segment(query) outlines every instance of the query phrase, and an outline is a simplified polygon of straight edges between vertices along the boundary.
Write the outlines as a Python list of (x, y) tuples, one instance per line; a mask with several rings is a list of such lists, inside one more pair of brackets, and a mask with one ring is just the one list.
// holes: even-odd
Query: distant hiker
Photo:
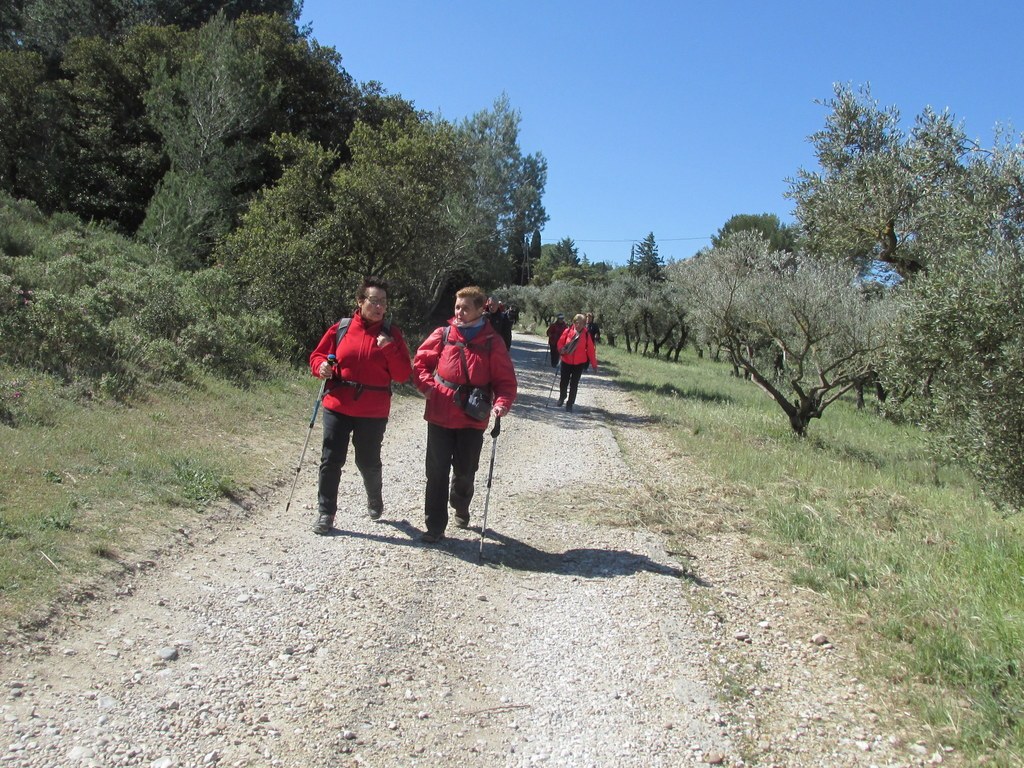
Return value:
[(587, 329), (591, 336), (595, 344), (600, 343), (600, 330), (599, 325), (595, 322), (593, 313), (589, 312), (585, 314), (585, 320)]
[(548, 327), (547, 332), (551, 361), (551, 367), (557, 367), (559, 363), (558, 343), (562, 334), (569, 326), (565, 321), (563, 313), (558, 313), (555, 322)]
[[(381, 448), (390, 410), (392, 382), (404, 382), (409, 378), (412, 370), (409, 351), (399, 328), (383, 321), (387, 308), (388, 284), (378, 277), (366, 277), (356, 293), (357, 309), (351, 317), (342, 319), (329, 328), (309, 358), (312, 375), (328, 380), (323, 400), (323, 446), (319, 472), (318, 497), (318, 519), (313, 531), (324, 536), (332, 529), (337, 509), (337, 499), (342, 467), (346, 461), (350, 437), (355, 453), (355, 463), (362, 477), (367, 496), (367, 511), (371, 520), (378, 520), (383, 513)], [(337, 357), (333, 367), (327, 358), (332, 354)]]
[(502, 339), (505, 344), (507, 350), (510, 348), (512, 341), (512, 327), (513, 323), (501, 304), (494, 296), (488, 298), (485, 307), (485, 317)]
[(453, 316), (446, 325), (433, 331), (418, 349), (413, 360), (414, 384), (427, 398), (424, 417), (428, 423), (426, 453), (425, 532), (420, 539), (426, 543), (435, 543), (443, 539), (449, 519), (448, 504), (454, 509), (456, 526), (467, 529), (469, 523), (469, 507), (474, 494), (474, 482), (489, 416), (502, 417), (509, 411), (517, 395), (516, 375), (507, 347), (492, 325), (483, 318), (485, 295), (479, 287), (471, 286), (457, 291)]
[(575, 403), (580, 377), (589, 364), (597, 372), (598, 364), (594, 343), (587, 328), (584, 315), (576, 314), (573, 318), (573, 324), (562, 333), (558, 343), (558, 348), (561, 358), (560, 394), (558, 404), (560, 408), (564, 402), (566, 411), (571, 412)]

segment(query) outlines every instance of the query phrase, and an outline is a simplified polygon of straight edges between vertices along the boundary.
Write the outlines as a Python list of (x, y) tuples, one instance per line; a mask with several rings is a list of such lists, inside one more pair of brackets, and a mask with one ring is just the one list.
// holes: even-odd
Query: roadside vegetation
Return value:
[[(737, 517), (722, 524), (748, 526), (779, 556), (793, 583), (831, 595), (847, 616), (853, 636), (859, 639), (864, 674), (888, 682), (894, 693), (893, 706), (915, 712), (944, 742), (996, 765), (1019, 765), (1024, 758), (1024, 685), (1021, 663), (1024, 653), (1024, 534), (1020, 517), (997, 510), (971, 475), (958, 465), (936, 462), (919, 427), (882, 420), (874, 408), (858, 409), (852, 397), (841, 401), (809, 438), (798, 438), (779, 417), (770, 398), (731, 372), (731, 366), (684, 353), (678, 363), (629, 355), (619, 348), (599, 347), (602, 365), (652, 413), (673, 443), (664, 449), (684, 454), (721, 483), (716, 494), (729, 499)], [(689, 520), (658, 519), (661, 530), (688, 530)]]
[[(0, 424), (0, 622), (0, 641), (8, 631), (18, 633), (46, 624), (53, 616), (74, 613), (73, 603), (104, 592), (119, 577), (147, 567), (156, 554), (174, 546), (193, 544), (193, 536), (214, 518), (243, 523), (246, 512), (270, 486), (289, 477), (302, 440), (301, 427), (317, 391), (312, 377), (284, 377), (245, 388), (209, 376), (189, 387), (163, 387), (128, 408), (109, 401), (84, 405), (69, 400), (52, 379), (19, 376), (0, 366), (0, 389), (6, 399), (16, 396), (27, 416), (17, 428)], [(281, 445), (295, 446), (285, 457)]]

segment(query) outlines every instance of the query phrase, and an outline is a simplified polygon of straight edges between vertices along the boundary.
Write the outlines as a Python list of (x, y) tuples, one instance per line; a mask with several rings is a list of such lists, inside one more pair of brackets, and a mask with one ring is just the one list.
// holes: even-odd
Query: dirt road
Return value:
[(701, 507), (701, 480), (686, 460), (657, 449), (659, 429), (604, 375), (585, 374), (574, 414), (556, 409), (547, 397), (553, 378), (542, 339), (517, 335), (513, 347), (522, 392), (498, 439), (483, 561), (477, 559), (491, 437), (485, 440), (470, 531), (450, 529), (442, 545), (421, 545), (425, 425), (419, 398), (397, 400), (385, 440), (385, 515), (379, 523), (365, 517), (361, 484), (353, 466), (345, 467), (336, 534), (313, 536), (318, 431), (313, 437), (289, 516), (283, 513), (298, 445), (281, 446), (282, 484), (269, 499), (247, 514), (191, 533), (193, 546), (164, 557), (108, 601), (93, 605), (79, 626), (29, 651), (12, 650), (0, 659), (0, 764), (23, 766), (457, 766), (921, 765), (936, 759), (933, 748), (891, 736), (879, 715), (878, 694), (852, 676), (853, 651), (817, 596), (792, 590), (772, 563), (754, 557), (744, 535), (709, 526), (685, 543), (689, 556), (670, 555), (658, 532), (631, 525), (641, 504), (689, 505), (697, 522), (715, 514)]

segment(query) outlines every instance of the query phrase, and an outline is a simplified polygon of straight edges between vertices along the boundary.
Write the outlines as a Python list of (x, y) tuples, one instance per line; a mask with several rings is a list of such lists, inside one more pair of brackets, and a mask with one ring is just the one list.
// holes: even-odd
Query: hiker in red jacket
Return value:
[(565, 409), (571, 413), (576, 399), (579, 381), (583, 371), (591, 365), (596, 373), (598, 366), (595, 345), (588, 329), (584, 315), (576, 314), (573, 318), (573, 323), (562, 333), (557, 345), (561, 360), (561, 371), (558, 406), (565, 404)]
[(559, 361), (559, 353), (557, 347), (558, 342), (563, 332), (569, 327), (564, 320), (564, 314), (558, 313), (555, 321), (547, 329), (547, 334), (552, 368), (558, 367)]
[[(428, 424), (426, 453), (425, 532), (420, 539), (426, 543), (442, 541), (449, 518), (448, 504), (454, 509), (456, 524), (461, 529), (469, 526), (469, 506), (474, 494), (474, 482), (489, 416), (502, 417), (508, 412), (517, 395), (517, 379), (509, 353), (500, 335), (483, 317), (486, 295), (479, 287), (471, 286), (457, 291), (454, 316), (446, 325), (433, 331), (417, 350), (413, 363), (415, 385), (427, 398), (424, 417)], [(471, 406), (469, 390), (479, 388), (490, 396), (490, 409), (485, 403), (475, 418), (466, 411)]]
[[(312, 375), (328, 380), (323, 399), (323, 446), (319, 472), (318, 501), (318, 520), (313, 529), (316, 534), (325, 535), (331, 531), (337, 509), (337, 498), (342, 468), (346, 461), (350, 437), (355, 453), (355, 463), (362, 477), (366, 491), (368, 516), (378, 521), (383, 513), (381, 448), (390, 410), (392, 382), (405, 382), (411, 374), (410, 354), (400, 329), (383, 321), (387, 306), (388, 284), (379, 278), (367, 277), (356, 293), (357, 309), (350, 318), (345, 318), (329, 328), (309, 358)], [(337, 357), (333, 366), (327, 359), (331, 353)]]

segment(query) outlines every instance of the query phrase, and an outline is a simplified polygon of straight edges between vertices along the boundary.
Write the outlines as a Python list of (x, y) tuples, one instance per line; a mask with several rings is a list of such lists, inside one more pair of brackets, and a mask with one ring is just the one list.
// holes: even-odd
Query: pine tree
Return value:
[(638, 277), (652, 281), (665, 281), (664, 263), (658, 253), (658, 248), (652, 231), (637, 245), (631, 248), (631, 254), (627, 266), (630, 273)]

